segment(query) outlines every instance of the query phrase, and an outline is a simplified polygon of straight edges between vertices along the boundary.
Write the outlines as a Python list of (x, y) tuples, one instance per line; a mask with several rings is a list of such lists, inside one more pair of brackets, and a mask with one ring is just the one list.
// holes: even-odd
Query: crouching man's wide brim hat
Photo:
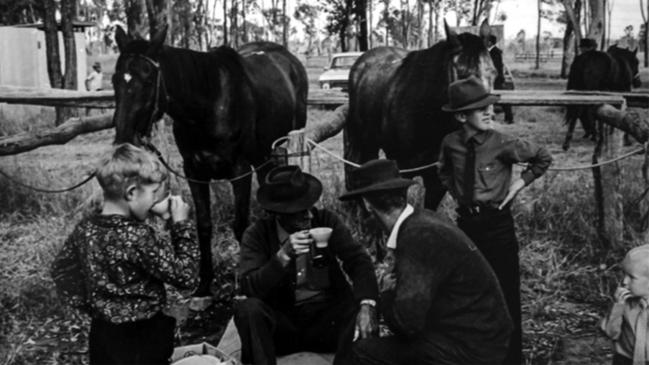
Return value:
[(311, 208), (318, 200), (322, 192), (322, 185), (320, 181), (312, 175), (302, 172), (299, 166), (281, 166), (273, 169), (268, 173), (263, 184), (259, 188), (257, 192), (257, 199), (262, 208), (271, 212), (287, 214), (296, 213)]
[(500, 97), (497, 95), (492, 94), (486, 89), (481, 80), (474, 76), (468, 78), (456, 81), (450, 84), (448, 88), (448, 94), (449, 102), (442, 106), (442, 110), (449, 112), (456, 112), (477, 109), (493, 104), (498, 101)]
[(353, 188), (338, 198), (343, 201), (357, 198), (368, 193), (405, 188), (416, 183), (415, 181), (401, 177), (395, 161), (384, 159), (375, 159), (365, 163), (358, 168), (351, 171), (350, 176), (350, 181)]

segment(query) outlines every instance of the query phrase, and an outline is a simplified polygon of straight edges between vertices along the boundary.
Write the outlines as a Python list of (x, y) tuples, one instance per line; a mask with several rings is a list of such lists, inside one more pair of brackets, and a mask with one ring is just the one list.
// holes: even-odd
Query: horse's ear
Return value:
[(633, 51), (634, 56), (637, 55), (638, 47), (636, 47)]
[(115, 40), (120, 51), (121, 52), (123, 52), (126, 46), (126, 45), (130, 40), (129, 36), (126, 33), (121, 26), (117, 25), (115, 31)]
[(490, 34), (491, 34), (491, 30), (490, 26), (488, 22), (488, 18), (484, 18), (486, 19), (481, 23), (481, 25), (479, 29), (479, 35), (482, 39), (487, 40)]
[(461, 48), (461, 44), (458, 37), (457, 33), (451, 29), (446, 20), (444, 20), (444, 27), (446, 35), (446, 39), (450, 48), (454, 49), (458, 49)]
[(150, 41), (151, 45), (149, 51), (153, 53), (157, 53), (162, 47), (164, 44), (166, 38), (168, 27), (167, 23), (162, 27), (161, 27), (151, 39)]

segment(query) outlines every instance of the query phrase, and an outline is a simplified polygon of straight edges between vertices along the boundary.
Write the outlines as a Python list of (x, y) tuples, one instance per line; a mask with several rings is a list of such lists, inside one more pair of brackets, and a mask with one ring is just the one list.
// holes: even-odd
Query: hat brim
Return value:
[(270, 192), (271, 187), (267, 185), (261, 185), (257, 191), (257, 199), (261, 207), (266, 210), (276, 213), (290, 214), (299, 212), (311, 208), (319, 199), (322, 193), (322, 183), (316, 178), (310, 175), (305, 175), (306, 181), (308, 185), (306, 192), (301, 196), (290, 201), (282, 201), (272, 200)]
[(358, 189), (352, 190), (340, 196), (338, 200), (345, 201), (350, 200), (356, 198), (365, 194), (380, 191), (392, 190), (396, 189), (403, 188), (416, 184), (414, 180), (402, 178), (396, 178), (366, 186)]
[(442, 110), (448, 112), (456, 112), (477, 109), (489, 105), (496, 103), (500, 99), (500, 95), (491, 94), (487, 94), (484, 98), (470, 103), (456, 108), (452, 108), (451, 104), (446, 104), (441, 107)]

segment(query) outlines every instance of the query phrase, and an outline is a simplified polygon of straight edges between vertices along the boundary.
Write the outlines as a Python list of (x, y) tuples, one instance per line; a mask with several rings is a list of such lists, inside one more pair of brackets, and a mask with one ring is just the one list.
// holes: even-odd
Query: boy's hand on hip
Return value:
[(616, 302), (621, 304), (625, 303), (627, 299), (631, 298), (632, 296), (631, 292), (626, 288), (622, 287), (618, 287), (616, 290), (614, 295), (615, 297)]
[(174, 196), (169, 197), (170, 203), (170, 209), (172, 222), (176, 223), (188, 219), (190, 207), (186, 202), (184, 202), (181, 196)]
[(521, 190), (525, 187), (525, 183), (523, 179), (519, 178), (518, 178), (510, 185), (508, 193), (506, 197), (503, 201), (498, 208), (499, 210), (506, 206), (509, 202), (513, 200), (520, 190)]

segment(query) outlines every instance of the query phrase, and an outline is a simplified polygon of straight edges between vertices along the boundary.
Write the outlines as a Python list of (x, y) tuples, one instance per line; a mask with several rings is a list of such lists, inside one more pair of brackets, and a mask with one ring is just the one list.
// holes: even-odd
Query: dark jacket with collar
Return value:
[(433, 212), (426, 210), (416, 210), (402, 224), (399, 230), (395, 255), (396, 289), (381, 294), (380, 309), (390, 328), (396, 333), (411, 339), (440, 337), (461, 345), (468, 355), (481, 360), (492, 359), (503, 359), (512, 329), (512, 321), (507, 311), (505, 301), (495, 275), (487, 262), (470, 239), (460, 230)]
[[(245, 231), (241, 243), (239, 270), (242, 294), (261, 299), (276, 310), (285, 311), (291, 310), (295, 303), (295, 262), (294, 258), (284, 269), (276, 256), (280, 246), (277, 230), (276, 220), (273, 215), (259, 220)], [(328, 245), (330, 294), (336, 297), (341, 297), (353, 294), (357, 302), (363, 299), (378, 299), (378, 290), (374, 270), (371, 260), (364, 247), (354, 241), (349, 230), (339, 218), (331, 211), (312, 208), (313, 217), (311, 227), (332, 227), (333, 231)], [(341, 261), (342, 267), (353, 283), (353, 290), (347, 281), (335, 257)]]

